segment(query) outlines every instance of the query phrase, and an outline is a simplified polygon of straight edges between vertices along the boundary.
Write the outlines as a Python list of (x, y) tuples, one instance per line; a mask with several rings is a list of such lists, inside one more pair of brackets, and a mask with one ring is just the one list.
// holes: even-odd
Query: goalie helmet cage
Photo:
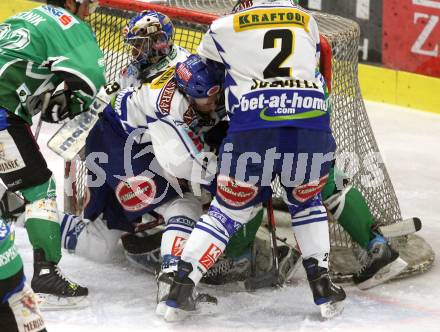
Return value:
[[(396, 195), (385, 166), (381, 161), (379, 151), (366, 111), (361, 94), (358, 79), (358, 48), (360, 32), (359, 26), (353, 21), (338, 16), (315, 12), (315, 16), (321, 33), (325, 37), (322, 49), (324, 59), (331, 59), (331, 68), (332, 105), (331, 124), (337, 144), (337, 156), (347, 156), (347, 152), (359, 162), (343, 162), (348, 158), (338, 158), (338, 165), (347, 174), (354, 174), (349, 181), (363, 194), (374, 217), (376, 223), (383, 225), (400, 222), (402, 218)], [(88, 18), (105, 56), (108, 82), (114, 81), (121, 68), (129, 62), (128, 54), (122, 42), (122, 30), (132, 16), (143, 10), (152, 9), (162, 12), (170, 17), (175, 27), (175, 43), (190, 50), (194, 53), (210, 23), (220, 15), (229, 13), (236, 1), (230, 0), (171, 0), (146, 2), (138, 0), (100, 0), (98, 10)], [(356, 258), (357, 246), (350, 237), (334, 220), (330, 220), (331, 256), (331, 271), (336, 281), (350, 281), (352, 274), (360, 268)], [(433, 265), (434, 255), (431, 247), (419, 236), (411, 235), (394, 240), (392, 244), (399, 250), (401, 257), (409, 263), (409, 267), (399, 277), (406, 276), (426, 271)], [(87, 173), (83, 162), (79, 156), (74, 161), (66, 163), (65, 174), (65, 211), (69, 213), (81, 214), (87, 194), (85, 183)], [(273, 184), (274, 194), (274, 204), (278, 210), (287, 210), (282, 200), (278, 184), (276, 180)], [(287, 217), (276, 222), (286, 225), (291, 223)], [(373, 186), (369, 185), (368, 180), (381, 182)]]

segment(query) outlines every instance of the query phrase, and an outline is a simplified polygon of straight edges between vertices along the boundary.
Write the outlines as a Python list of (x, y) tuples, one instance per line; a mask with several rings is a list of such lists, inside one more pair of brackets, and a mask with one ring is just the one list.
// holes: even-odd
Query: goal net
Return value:
[[(400, 222), (402, 218), (396, 195), (385, 166), (380, 157), (379, 151), (366, 111), (361, 94), (358, 79), (358, 49), (360, 30), (356, 22), (341, 17), (322, 13), (314, 13), (321, 33), (325, 38), (331, 50), (332, 80), (332, 107), (331, 124), (337, 144), (338, 165), (350, 178), (350, 183), (363, 194), (374, 217), (376, 223), (383, 225)], [(108, 82), (113, 81), (122, 67), (128, 63), (129, 59), (124, 46), (121, 31), (131, 17), (142, 10), (153, 9), (162, 12), (170, 17), (176, 29), (175, 43), (191, 51), (195, 52), (203, 34), (215, 18), (230, 11), (236, 0), (170, 0), (149, 2), (125, 0), (100, 0), (100, 6), (89, 20), (105, 56)], [(354, 254), (356, 246), (345, 231), (336, 222), (330, 221), (331, 247), (331, 271), (336, 280), (347, 281), (360, 266)], [(410, 235), (393, 241), (393, 246), (397, 247), (402, 257), (409, 263), (409, 267), (401, 276), (415, 274), (429, 269), (433, 262), (433, 254), (429, 245), (420, 236)], [(81, 214), (86, 193), (86, 170), (83, 162), (80, 157), (66, 164), (65, 212)], [(279, 184), (275, 181), (273, 185), (275, 207), (281, 211), (287, 209), (280, 199)]]

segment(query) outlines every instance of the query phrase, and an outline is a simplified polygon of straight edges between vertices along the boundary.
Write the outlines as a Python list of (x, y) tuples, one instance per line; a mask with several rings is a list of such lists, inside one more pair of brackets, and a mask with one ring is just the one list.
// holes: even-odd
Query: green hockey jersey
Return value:
[(90, 27), (74, 15), (62, 8), (45, 5), (29, 11), (20, 13), (0, 24), (0, 107), (16, 114), (29, 123), (35, 112), (30, 105), (35, 98), (45, 92), (53, 90), (63, 81), (61, 72), (73, 75), (88, 85), (89, 91), (75, 90), (69, 107), (71, 112), (76, 113), (89, 106), (100, 87), (105, 84), (105, 72), (103, 55), (97, 44), (94, 34)]
[(14, 232), (12, 232), (9, 226), (0, 218), (0, 280), (6, 279), (12, 276), (18, 272), (22, 267), (22, 260), (15, 246), (14, 241)]

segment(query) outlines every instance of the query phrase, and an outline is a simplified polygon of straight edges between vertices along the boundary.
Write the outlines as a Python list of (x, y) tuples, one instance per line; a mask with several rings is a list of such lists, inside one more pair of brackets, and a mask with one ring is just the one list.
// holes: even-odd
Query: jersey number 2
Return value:
[(276, 40), (281, 39), (281, 50), (273, 59), (263, 71), (264, 78), (282, 77), (291, 76), (291, 67), (280, 67), (287, 58), (292, 54), (294, 38), (292, 31), (288, 29), (279, 29), (277, 30), (269, 30), (264, 36), (263, 45), (263, 49), (274, 48), (276, 47)]

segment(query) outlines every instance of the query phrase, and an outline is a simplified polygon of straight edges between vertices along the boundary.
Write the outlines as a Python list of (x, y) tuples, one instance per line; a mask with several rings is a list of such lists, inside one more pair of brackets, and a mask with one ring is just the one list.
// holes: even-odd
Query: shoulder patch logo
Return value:
[(46, 5), (39, 8), (42, 8), (44, 12), (56, 20), (63, 30), (66, 30), (70, 28), (75, 24), (79, 24), (78, 20), (73, 16), (71, 15), (66, 11), (52, 6)]

